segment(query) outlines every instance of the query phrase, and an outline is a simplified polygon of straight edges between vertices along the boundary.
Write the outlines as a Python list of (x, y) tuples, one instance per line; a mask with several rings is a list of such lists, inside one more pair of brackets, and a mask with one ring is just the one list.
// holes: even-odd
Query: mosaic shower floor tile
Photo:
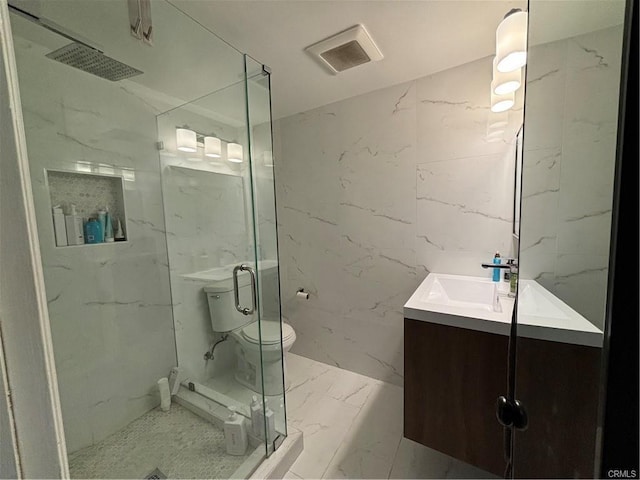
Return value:
[(132, 422), (124, 428), (100, 442), (69, 455), (69, 463), (71, 478), (128, 479), (144, 479), (153, 472), (160, 471), (169, 479), (228, 479), (251, 453), (252, 449), (248, 448), (245, 456), (231, 456), (226, 453), (223, 431), (176, 403), (172, 403), (170, 411), (165, 413), (158, 407)]

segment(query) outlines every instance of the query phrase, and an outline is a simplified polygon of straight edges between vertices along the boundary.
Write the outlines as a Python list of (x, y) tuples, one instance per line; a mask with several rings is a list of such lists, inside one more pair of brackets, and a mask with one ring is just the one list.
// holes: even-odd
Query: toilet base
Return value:
[(259, 366), (242, 354), (244, 352), (238, 352), (238, 360), (235, 374), (235, 378), (237, 382), (255, 392), (261, 394), (263, 393), (263, 372), (264, 376), (264, 395), (269, 396), (280, 396), (284, 394), (282, 382), (283, 370), (285, 382), (284, 390), (287, 391), (290, 385), (287, 374), (286, 358), (285, 357), (282, 369), (280, 360), (273, 362), (264, 362), (262, 372)]

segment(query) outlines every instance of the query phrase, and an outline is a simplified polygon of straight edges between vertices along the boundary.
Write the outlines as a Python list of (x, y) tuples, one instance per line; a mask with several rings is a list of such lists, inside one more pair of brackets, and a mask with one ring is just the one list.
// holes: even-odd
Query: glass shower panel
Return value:
[(520, 227), (520, 272), (517, 296), (516, 398), (524, 404), (529, 422), (528, 428), (515, 434), (513, 475), (518, 478), (598, 477), (600, 369), (604, 336), (617, 128), (618, 103), (623, 39), (624, 2), (565, 2), (561, 9), (543, 0), (529, 0), (529, 40), (523, 140), (522, 189)]
[[(229, 386), (231, 400), (217, 409), (191, 402), (189, 386), (210, 380), (218, 362), (235, 365), (236, 351), (230, 335), (213, 350), (213, 333), (204, 291), (190, 299), (177, 285), (176, 277), (238, 262), (256, 266), (251, 245), (252, 223), (249, 218), (248, 166), (228, 164), (225, 147), (218, 166), (195, 155), (169, 155), (175, 147), (177, 126), (191, 128), (239, 145), (248, 157), (244, 56), (164, 0), (152, 0), (153, 41), (150, 45), (131, 36), (126, 2), (61, 0), (54, 2), (38, 2), (39, 10), (26, 17), (14, 9), (11, 15), (32, 184), (70, 471), (73, 478), (144, 478), (150, 475), (173, 478), (222, 478), (246, 476), (264, 455), (264, 440), (252, 438), (244, 456), (227, 455), (221, 427), (232, 405), (243, 415), (254, 394), (261, 399), (261, 388), (234, 399)], [(101, 223), (100, 211), (109, 208), (115, 242), (81, 243), (75, 234), (91, 216)], [(72, 66), (69, 58), (52, 53), (73, 43), (103, 62), (107, 70), (97, 74)], [(184, 383), (168, 412), (161, 411), (158, 380), (168, 376), (176, 365)], [(107, 78), (121, 63), (142, 73), (114, 82)], [(213, 216), (225, 223), (213, 233), (208, 224)], [(248, 306), (253, 299), (242, 291), (239, 301)], [(239, 284), (248, 285), (248, 272), (240, 272)], [(183, 315), (190, 300), (194, 316)], [(31, 2), (18, 2), (27, 9)]]
[(247, 79), (247, 105), (251, 162), (252, 198), (252, 218), (255, 236), (252, 243), (257, 260), (258, 280), (258, 301), (260, 313), (260, 322), (263, 389), (267, 403), (274, 416), (273, 424), (266, 424), (268, 451), (276, 448), (287, 435), (285, 400), (285, 389), (286, 371), (285, 354), (295, 339), (295, 334), (290, 326), (282, 321), (281, 313), (276, 214), (274, 168), (272, 137), (270, 84), (270, 74), (269, 69), (248, 56), (244, 56)]

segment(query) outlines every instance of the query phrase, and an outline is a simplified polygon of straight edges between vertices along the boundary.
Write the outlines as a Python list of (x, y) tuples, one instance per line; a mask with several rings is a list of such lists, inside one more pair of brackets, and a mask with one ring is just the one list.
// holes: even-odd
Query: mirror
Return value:
[(515, 364), (516, 397), (524, 405), (528, 419), (527, 429), (515, 432), (513, 444), (513, 478), (597, 478), (599, 451), (598, 421), (600, 406), (601, 359), (603, 348), (617, 136), (617, 128), (625, 2), (559, 1), (529, 0), (529, 42), (526, 84), (524, 128), (522, 134), (519, 278), (517, 297), (518, 334)]
[[(605, 309), (617, 126), (618, 100), (623, 31), (624, 2), (595, 2), (591, 1), (557, 2), (532, 1), (530, 5), (530, 48), (526, 79), (525, 122), (523, 137), (522, 192), (520, 243), (520, 277), (536, 281), (599, 328), (603, 330)], [(557, 39), (539, 45), (535, 41), (543, 36)]]

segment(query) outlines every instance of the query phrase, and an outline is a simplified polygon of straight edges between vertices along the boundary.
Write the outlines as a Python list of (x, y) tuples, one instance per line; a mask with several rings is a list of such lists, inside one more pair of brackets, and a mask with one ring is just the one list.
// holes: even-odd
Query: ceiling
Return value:
[[(526, 8), (527, 0), (173, 0), (153, 2), (154, 44), (151, 48), (130, 36), (127, 4), (125, 0), (93, 0), (89, 2), (74, 0), (9, 0), (21, 8), (45, 19), (73, 36), (99, 48), (109, 55), (146, 73), (121, 83), (162, 111), (193, 101), (189, 108), (215, 112), (226, 125), (242, 125), (245, 118), (244, 102), (236, 100), (236, 90), (242, 90), (243, 66), (241, 50), (272, 68), (272, 111), (276, 119), (441, 71), (495, 54), (495, 28), (510, 8)], [(543, 43), (622, 23), (625, 1), (621, 0), (530, 0), (530, 32), (532, 44)], [(368, 63), (333, 76), (304, 51), (305, 47), (357, 24), (364, 24), (384, 55), (383, 61)], [(68, 43), (68, 39), (12, 15), (14, 32), (43, 47), (43, 54)], [(254, 119), (268, 119), (268, 102), (260, 102), (264, 107)], [(178, 12), (177, 7), (198, 23)]]
[[(170, 0), (179, 8), (238, 49), (261, 61), (272, 69), (273, 118), (280, 118), (357, 95), (445, 70), (495, 53), (495, 29), (505, 14), (512, 8), (527, 8), (526, 0), (420, 0)], [(532, 43), (542, 43), (621, 23), (625, 0), (554, 0), (535, 2), (537, 28)], [(363, 23), (384, 55), (383, 61), (369, 63), (336, 75), (330, 74), (304, 51), (305, 47), (357, 24)]]

